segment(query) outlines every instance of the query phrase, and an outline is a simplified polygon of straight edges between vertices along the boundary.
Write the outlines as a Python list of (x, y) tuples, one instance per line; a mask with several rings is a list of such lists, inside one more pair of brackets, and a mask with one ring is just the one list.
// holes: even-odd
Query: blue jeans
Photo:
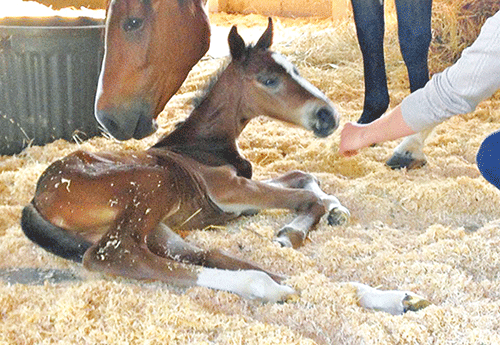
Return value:
[(478, 167), (481, 173), (485, 179), (499, 189), (500, 189), (500, 130), (493, 133), (486, 138), (481, 145), (476, 157)]
[[(389, 94), (388, 90), (383, 47), (385, 25), (384, 16), (384, 4), (379, 0), (351, 0), (359, 45), (362, 53), (364, 68), (365, 96), (363, 111), (358, 123), (369, 123), (380, 117), (387, 110), (389, 103)], [(411, 92), (423, 87), (429, 79), (428, 62), (428, 51), (432, 36), (431, 31), (431, 22), (432, 0), (395, 0), (398, 22), (398, 34), (401, 52), (408, 71)]]

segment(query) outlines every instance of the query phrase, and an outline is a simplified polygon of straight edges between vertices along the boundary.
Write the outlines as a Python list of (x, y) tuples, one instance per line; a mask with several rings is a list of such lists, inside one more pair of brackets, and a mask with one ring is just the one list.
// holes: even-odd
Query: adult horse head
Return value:
[(115, 139), (126, 140), (131, 138), (140, 139), (156, 131), (156, 118), (168, 101), (179, 88), (191, 69), (207, 51), (209, 46), (210, 32), (208, 19), (203, 7), (202, 0), (111, 0), (108, 8), (106, 24), (105, 53), (96, 96), (95, 114), (98, 121)]

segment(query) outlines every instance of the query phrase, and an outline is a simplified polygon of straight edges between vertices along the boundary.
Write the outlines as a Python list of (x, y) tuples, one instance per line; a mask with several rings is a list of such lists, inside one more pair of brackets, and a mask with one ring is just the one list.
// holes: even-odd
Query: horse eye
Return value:
[(296, 67), (293, 67), (293, 71), (298, 77), (300, 74)]
[(123, 27), (124, 31), (128, 32), (137, 30), (141, 28), (143, 24), (143, 19), (134, 17), (130, 17), (132, 18), (129, 18), (124, 22)]
[(268, 77), (270, 78), (266, 78), (261, 81), (262, 84), (267, 87), (276, 87), (278, 84), (278, 78), (276, 77)]

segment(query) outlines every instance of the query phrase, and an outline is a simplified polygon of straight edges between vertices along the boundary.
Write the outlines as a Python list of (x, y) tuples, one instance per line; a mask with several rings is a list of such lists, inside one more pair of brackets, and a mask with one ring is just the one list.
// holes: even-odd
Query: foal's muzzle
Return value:
[(339, 117), (336, 110), (331, 107), (323, 106), (316, 111), (313, 117), (312, 124), (312, 129), (315, 135), (319, 137), (327, 137), (337, 129), (339, 124)]

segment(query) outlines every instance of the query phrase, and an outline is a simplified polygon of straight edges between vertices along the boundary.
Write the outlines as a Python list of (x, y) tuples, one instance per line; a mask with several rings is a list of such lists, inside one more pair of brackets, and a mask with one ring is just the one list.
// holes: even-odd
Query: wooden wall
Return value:
[(267, 15), (274, 15), (290, 17), (301, 17), (310, 16), (331, 17), (329, 16), (342, 17), (348, 15), (350, 8), (350, 4), (349, 0), (213, 0), (213, 2), (218, 2), (218, 10), (231, 13), (257, 13)]
[(54, 9), (58, 9), (66, 7), (70, 7), (72, 6), (78, 8), (82, 7), (86, 7), (94, 9), (104, 9), (106, 6), (107, 0), (36, 0), (36, 1), (45, 5), (49, 6), (51, 5)]
[[(215, 12), (242, 13), (242, 14), (255, 13), (266, 15), (272, 15), (290, 17), (298, 17), (313, 16), (342, 18), (349, 15), (351, 11), (350, 0), (208, 0), (210, 11)], [(36, 0), (46, 5), (51, 5), (56, 9), (73, 6), (78, 8), (82, 6), (93, 8), (105, 8), (106, 4), (106, 0)]]

